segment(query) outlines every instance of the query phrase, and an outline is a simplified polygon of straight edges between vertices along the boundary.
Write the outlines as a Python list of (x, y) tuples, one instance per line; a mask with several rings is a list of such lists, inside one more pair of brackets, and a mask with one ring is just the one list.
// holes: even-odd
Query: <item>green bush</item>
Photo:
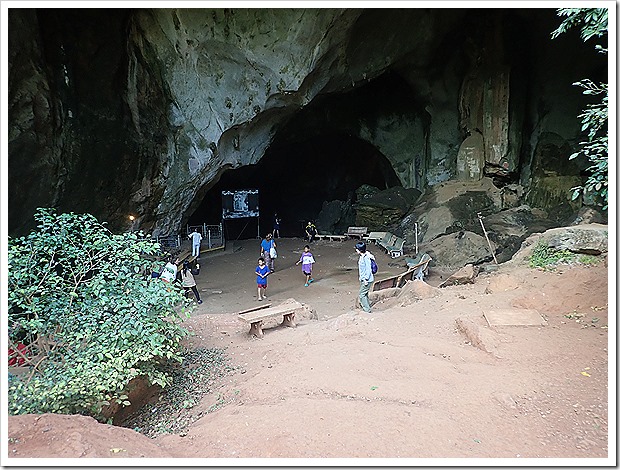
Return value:
[(188, 333), (181, 325), (183, 317), (189, 317), (192, 307), (186, 299), (180, 286), (166, 284), (158, 279), (151, 280), (150, 275), (160, 248), (141, 233), (113, 234), (90, 214), (57, 214), (51, 209), (39, 209), (35, 216), (39, 227), (27, 236), (9, 240), (8, 259), (8, 299), (9, 345), (14, 347), (20, 341), (28, 347), (27, 362), (30, 370), (26, 374), (9, 375), (8, 405), (10, 414), (39, 413), (79, 413), (101, 418), (102, 407), (112, 400), (127, 405), (126, 397), (122, 393), (129, 381), (137, 376), (146, 376), (150, 383), (165, 386), (171, 382), (163, 367), (165, 361), (182, 361), (180, 342)]
[[(608, 83), (596, 83), (589, 79), (584, 79), (572, 84), (582, 88), (584, 95), (597, 96), (595, 102), (588, 104), (579, 117), (582, 124), (581, 130), (586, 133), (586, 140), (579, 143), (579, 150), (571, 155), (568, 159), (573, 159), (583, 155), (591, 165), (587, 168), (588, 176), (584, 185), (573, 188), (573, 200), (578, 198), (580, 194), (589, 194), (601, 203), (603, 211), (608, 209), (608, 100)], [(580, 35), (584, 43), (592, 39), (596, 40), (595, 50), (602, 54), (607, 56), (608, 16), (608, 8), (561, 8), (557, 10), (559, 16), (565, 18), (552, 34), (552, 38), (556, 38), (574, 28), (580, 29)]]
[(552, 267), (559, 263), (566, 263), (575, 260), (576, 255), (568, 250), (557, 250), (550, 247), (544, 242), (539, 241), (529, 257), (529, 266), (535, 268), (545, 268)]

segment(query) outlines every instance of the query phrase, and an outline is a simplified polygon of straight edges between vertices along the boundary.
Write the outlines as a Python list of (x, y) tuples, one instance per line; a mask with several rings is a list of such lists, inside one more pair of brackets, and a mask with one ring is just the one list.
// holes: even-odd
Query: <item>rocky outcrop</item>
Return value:
[(375, 231), (380, 230), (385, 227), (389, 227), (397, 224), (410, 209), (419, 196), (421, 192), (415, 189), (405, 189), (402, 187), (395, 187), (380, 191), (376, 191), (370, 192), (366, 189), (362, 188), (358, 192), (357, 202), (354, 206), (356, 213), (355, 225), (360, 226), (367, 226), (370, 231)]
[(561, 251), (566, 250), (574, 253), (597, 256), (599, 255), (606, 260), (606, 256), (608, 252), (608, 241), (609, 231), (608, 225), (593, 223), (580, 225), (556, 227), (540, 233), (535, 233), (527, 237), (522, 243), (519, 249), (508, 263), (528, 263), (531, 256), (539, 245), (545, 245), (555, 251)]
[(493, 261), (491, 250), (485, 238), (475, 233), (466, 231), (445, 235), (437, 238), (431, 242), (423, 245), (425, 251), (429, 253), (433, 259), (433, 263), (437, 266), (454, 269), (458, 269), (468, 264), (477, 265), (481, 264), (485, 262)]
[(464, 230), (464, 229), (476, 232), (480, 231), (480, 226), (478, 220), (478, 213), (486, 214), (499, 212), (503, 207), (502, 191), (494, 185), (490, 178), (484, 178), (478, 181), (448, 181), (429, 188), (416, 204), (415, 208), (402, 220), (400, 227), (406, 239), (412, 241), (415, 237), (415, 223), (418, 223), (418, 238), (420, 243), (429, 243), (440, 236)]
[(543, 231), (553, 226), (553, 222), (549, 220), (548, 212), (537, 209), (533, 209), (526, 205), (521, 206), (504, 210), (486, 217), (482, 220), (489, 237), (494, 243), (497, 248), (496, 253), (496, 258), (499, 263), (509, 260), (516, 251), (520, 248), (521, 244), (526, 237), (533, 233)]
[(479, 269), (475, 266), (471, 264), (467, 264), (460, 269), (456, 272), (449, 276), (446, 280), (441, 283), (438, 287), (446, 287), (456, 285), (461, 285), (473, 283), (478, 273)]
[(355, 213), (350, 203), (344, 201), (334, 200), (336, 201), (324, 202), (322, 209), (317, 218), (316, 223), (319, 233), (326, 234), (341, 234), (346, 232), (348, 227), (355, 225)]
[(558, 250), (568, 250), (575, 253), (580, 253), (594, 255), (599, 255), (608, 252), (608, 226), (600, 224), (585, 224), (571, 227), (562, 227), (550, 229), (545, 232), (541, 238), (551, 248)]

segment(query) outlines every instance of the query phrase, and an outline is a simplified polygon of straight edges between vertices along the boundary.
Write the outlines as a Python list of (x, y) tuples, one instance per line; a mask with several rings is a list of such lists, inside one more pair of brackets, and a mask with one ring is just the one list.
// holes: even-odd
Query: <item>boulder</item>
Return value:
[(579, 210), (580, 206), (579, 200), (572, 200), (573, 188), (582, 184), (580, 176), (562, 175), (553, 175), (551, 176), (536, 176), (532, 178), (529, 191), (525, 197), (525, 200), (530, 206), (545, 209), (556, 223), (566, 219)]
[(509, 260), (520, 247), (524, 239), (532, 233), (546, 230), (552, 226), (552, 222), (550, 221), (546, 212), (538, 209), (533, 209), (526, 205), (522, 205), (518, 207), (505, 210), (488, 216), (482, 219), (490, 239), (494, 242), (497, 247), (496, 257), (499, 263)]
[(316, 223), (319, 233), (332, 234), (337, 234), (344, 233), (348, 226), (355, 225), (355, 213), (350, 203), (338, 200), (333, 200), (335, 201), (324, 202), (321, 211), (317, 217)]
[(393, 187), (388, 189), (374, 192), (367, 191), (368, 187), (364, 186), (357, 191), (358, 197), (358, 201), (354, 206), (356, 213), (356, 218), (355, 225), (360, 226), (366, 226), (371, 230), (381, 230), (398, 223), (410, 209), (421, 193), (416, 189), (406, 189), (400, 186)]
[(590, 207), (582, 207), (578, 212), (572, 221), (569, 225), (591, 224), (594, 223), (605, 223), (606, 221), (602, 214), (598, 211)]
[(480, 269), (471, 264), (467, 264), (456, 272), (450, 276), (437, 287), (443, 287), (455, 285), (472, 284)]
[(449, 208), (445, 206), (433, 208), (421, 215), (418, 221), (420, 232), (418, 236), (418, 242), (429, 242), (446, 233), (449, 227), (455, 225), (455, 220)]
[(603, 254), (608, 252), (608, 226), (601, 224), (586, 224), (582, 225), (552, 228), (542, 233), (535, 233), (526, 238), (522, 243), (520, 248), (509, 262), (514, 263), (518, 263), (527, 262), (533, 251), (539, 243), (543, 243), (557, 250), (567, 250), (578, 253), (597, 255)]
[(418, 241), (428, 243), (442, 235), (465, 230), (481, 232), (477, 212), (490, 213), (498, 212), (503, 208), (501, 192), (488, 177), (477, 181), (449, 181), (434, 186), (428, 190), (418, 202), (414, 210), (403, 219), (400, 225), (401, 232), (406, 240), (411, 244), (415, 239), (415, 223), (418, 222)]
[(423, 245), (422, 249), (428, 252), (433, 259), (434, 265), (451, 268), (459, 268), (467, 264), (479, 264), (493, 259), (489, 249), (488, 243), (484, 237), (472, 232), (464, 231), (446, 235), (437, 238), (431, 242)]
[(576, 226), (555, 228), (547, 230), (540, 239), (548, 244), (548, 246), (557, 250), (568, 250), (572, 252), (596, 255), (608, 252), (608, 226), (600, 224), (587, 224)]

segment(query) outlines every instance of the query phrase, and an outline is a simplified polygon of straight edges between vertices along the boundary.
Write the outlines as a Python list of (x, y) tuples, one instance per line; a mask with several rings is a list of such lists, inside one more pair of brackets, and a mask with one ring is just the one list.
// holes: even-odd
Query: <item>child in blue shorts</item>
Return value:
[(267, 297), (265, 293), (267, 288), (267, 277), (271, 271), (265, 262), (265, 258), (259, 256), (258, 261), (258, 265), (255, 271), (257, 275), (256, 281), (257, 283), (257, 293), (258, 301), (262, 301), (263, 299)]

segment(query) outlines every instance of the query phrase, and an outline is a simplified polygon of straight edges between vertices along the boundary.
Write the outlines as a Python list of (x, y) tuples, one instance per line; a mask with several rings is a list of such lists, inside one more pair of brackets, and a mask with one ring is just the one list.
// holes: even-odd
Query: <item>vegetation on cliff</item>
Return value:
[[(585, 95), (595, 95), (599, 97), (599, 101), (589, 104), (579, 116), (582, 124), (582, 131), (586, 132), (587, 140), (580, 143), (580, 150), (572, 154), (569, 158), (573, 159), (580, 155), (584, 155), (591, 164), (588, 170), (589, 174), (584, 186), (574, 188), (573, 199), (577, 198), (581, 193), (588, 192), (601, 198), (603, 209), (607, 209), (608, 199), (608, 83), (597, 83), (589, 79), (583, 79), (573, 84), (582, 88)], [(604, 8), (566, 8), (558, 10), (558, 15), (564, 18), (559, 27), (552, 33), (553, 39), (572, 28), (579, 28), (581, 38), (585, 42), (593, 38), (606, 41), (608, 29), (608, 10)], [(594, 49), (603, 54), (607, 55), (607, 47), (601, 44), (596, 44)]]

